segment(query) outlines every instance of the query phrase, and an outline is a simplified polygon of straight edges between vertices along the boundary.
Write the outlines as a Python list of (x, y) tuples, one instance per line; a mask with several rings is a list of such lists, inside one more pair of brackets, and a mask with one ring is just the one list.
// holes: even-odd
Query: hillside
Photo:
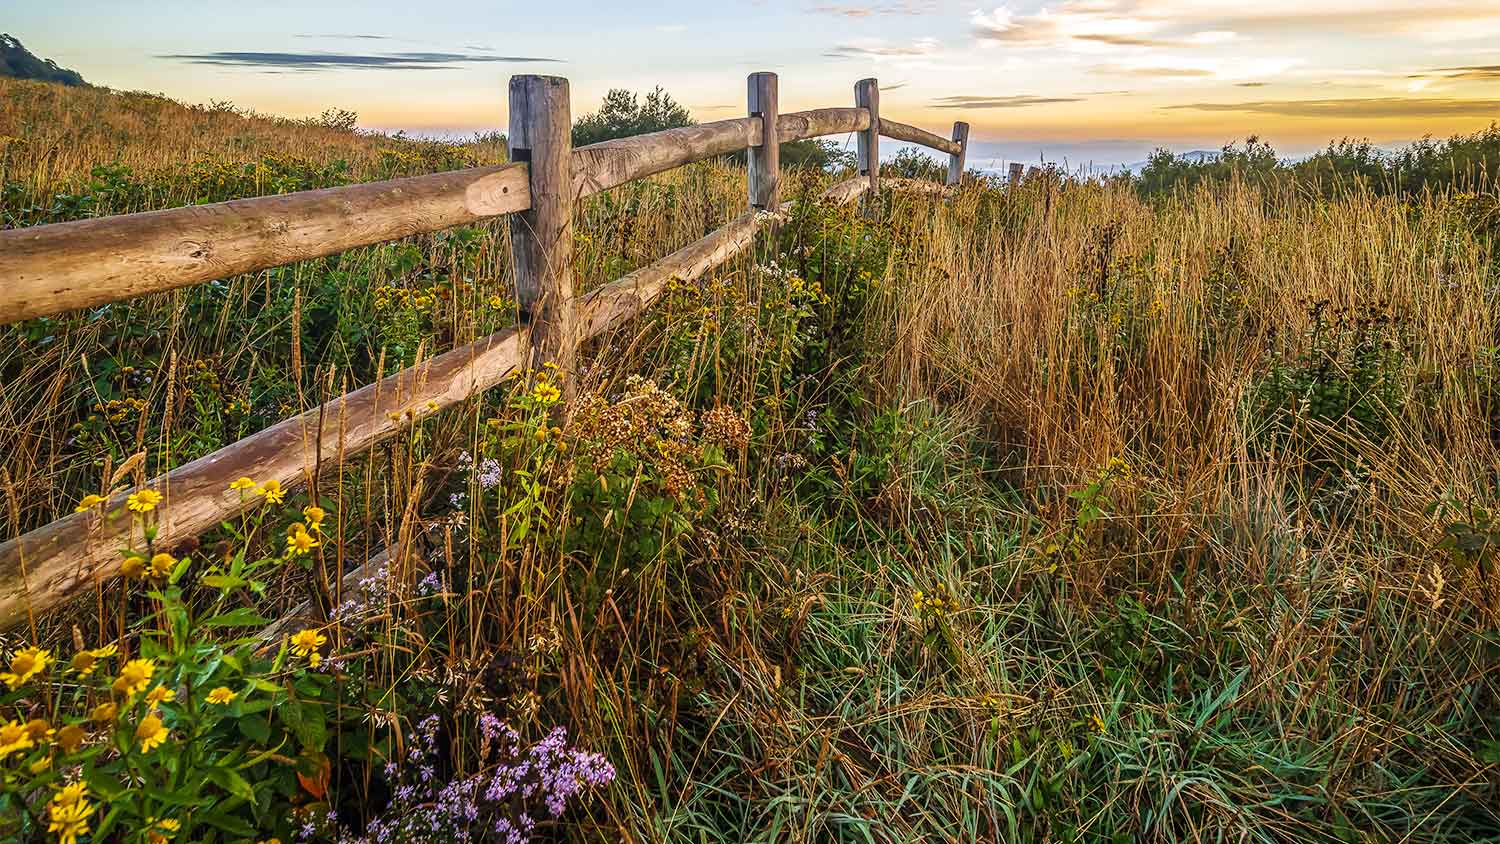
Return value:
[(26, 223), (61, 219), (79, 212), (74, 203), (85, 203), (93, 212), (134, 210), (183, 204), (209, 196), (219, 198), (296, 190), (504, 161), (504, 145), (493, 138), (460, 146), (354, 130), (352, 114), (333, 109), (315, 118), (293, 119), (263, 115), (222, 102), (205, 105), (185, 104), (159, 95), (0, 77), (0, 176), (9, 187), (0, 198), (0, 224), (15, 224), (24, 207)]
[(87, 84), (79, 73), (60, 67), (50, 59), (41, 59), (25, 48), (18, 39), (8, 34), (0, 33), (0, 76), (59, 83), (71, 86), (82, 86)]

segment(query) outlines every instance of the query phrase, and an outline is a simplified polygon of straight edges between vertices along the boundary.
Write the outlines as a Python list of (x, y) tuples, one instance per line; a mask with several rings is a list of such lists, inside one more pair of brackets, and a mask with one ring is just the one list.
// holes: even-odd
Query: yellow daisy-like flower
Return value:
[(86, 732), (77, 725), (68, 725), (57, 731), (56, 744), (66, 753), (72, 753), (77, 751), (87, 736)]
[(326, 518), (326, 511), (322, 508), (315, 505), (311, 505), (303, 509), (303, 514), (307, 521), (309, 528), (313, 531), (320, 531), (323, 522)]
[(51, 800), (52, 804), (68, 805), (80, 802), (89, 796), (88, 786), (82, 782), (77, 782), (65, 786), (56, 793)]
[(170, 702), (174, 700), (176, 695), (175, 690), (169, 689), (162, 685), (158, 685), (147, 694), (146, 699), (148, 707), (154, 708), (163, 702)]
[(100, 704), (93, 709), (90, 715), (91, 720), (99, 724), (104, 725), (110, 724), (114, 722), (118, 714), (118, 705), (112, 702), (106, 702)]
[[(319, 541), (304, 529), (292, 531), (286, 538), (288, 553), (295, 555), (305, 555), (313, 548), (319, 545)], [(300, 524), (296, 527), (301, 528)]]
[(17, 720), (0, 723), (0, 759), (4, 759), (12, 753), (26, 750), (34, 746), (34, 742), (25, 724)]
[(156, 713), (151, 713), (144, 718), (138, 726), (134, 735), (139, 739), (142, 752), (150, 752), (165, 742), (168, 736), (168, 731), (161, 719)]
[(149, 574), (154, 579), (163, 579), (169, 576), (177, 565), (178, 560), (166, 552), (160, 552), (153, 556), (150, 562)]
[(111, 644), (100, 648), (79, 651), (70, 661), (70, 668), (81, 677), (89, 676), (97, 666), (100, 660), (114, 655), (117, 651), (116, 645)]
[(44, 743), (51, 739), (56, 732), (47, 721), (43, 719), (31, 719), (26, 725), (28, 734), (34, 742), (40, 743)]
[(120, 572), (121, 576), (128, 580), (133, 580), (138, 579), (144, 576), (146, 565), (144, 557), (132, 555), (124, 560), (121, 565)]
[(102, 496), (94, 494), (91, 494), (84, 497), (75, 508), (75, 512), (85, 512), (101, 504), (105, 503), (107, 499)]
[(548, 406), (557, 402), (560, 398), (561, 394), (557, 387), (549, 383), (544, 382), (536, 384), (531, 393), (531, 398), (538, 404), (544, 406)]
[(128, 662), (122, 669), (112, 687), (114, 691), (128, 697), (140, 693), (146, 689), (156, 668), (154, 661), (149, 659), (136, 659)]
[(51, 659), (49, 651), (33, 647), (29, 647), (14, 654), (11, 660), (9, 671), (0, 673), (0, 681), (4, 682), (13, 690), (37, 675), (46, 670), (47, 665)]
[(317, 649), (327, 642), (326, 638), (318, 631), (314, 629), (304, 629), (291, 636), (289, 641), (293, 651), (297, 656), (308, 658), (310, 663), (315, 666), (319, 663), (320, 659)]
[(127, 498), (127, 508), (133, 512), (146, 513), (153, 511), (162, 499), (162, 495), (157, 491), (149, 489), (143, 489), (131, 494)]
[(153, 819), (148, 820), (148, 825), (151, 827), (147, 834), (148, 844), (165, 844), (170, 841), (172, 836), (180, 830), (180, 822), (174, 819)]
[(255, 481), (246, 476), (242, 476), (229, 484), (229, 490), (241, 491), (254, 488), (256, 485)]
[(54, 804), (49, 808), (50, 822), (48, 831), (58, 834), (59, 844), (76, 844), (78, 837), (89, 833), (89, 821), (94, 811), (94, 807), (84, 799), (72, 803)]
[(286, 492), (281, 486), (278, 480), (274, 479), (270, 479), (260, 485), (260, 489), (266, 501), (273, 504), (279, 504), (283, 502)]
[(237, 693), (224, 686), (219, 686), (209, 692), (207, 696), (206, 701), (211, 704), (222, 705), (230, 703), (237, 697)]

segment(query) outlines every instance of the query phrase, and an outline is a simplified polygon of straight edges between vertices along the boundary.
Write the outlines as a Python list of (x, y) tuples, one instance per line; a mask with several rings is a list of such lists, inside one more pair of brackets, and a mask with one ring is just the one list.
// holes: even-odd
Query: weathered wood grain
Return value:
[(778, 138), (778, 79), (775, 73), (757, 72), (748, 77), (747, 105), (750, 118), (761, 121), (762, 142), (747, 149), (747, 163), (748, 202), (752, 209), (775, 208), (779, 202), (779, 154), (780, 144)]
[(947, 185), (957, 185), (961, 181), (964, 173), (965, 163), (969, 132), (969, 124), (962, 121), (956, 121), (953, 126), (952, 139), (959, 149), (950, 153)]
[(747, 117), (702, 124), (602, 142), (578, 148), (573, 151), (573, 177), (574, 195), (579, 198), (599, 193), (622, 184), (701, 160), (733, 153), (761, 143), (761, 121)]
[(870, 188), (869, 179), (862, 177), (853, 177), (837, 184), (826, 190), (822, 196), (823, 200), (838, 204), (845, 204), (855, 201)]
[(778, 140), (783, 143), (830, 135), (845, 134), (867, 130), (870, 126), (869, 110), (861, 108), (824, 108), (778, 115)]
[(855, 86), (855, 99), (857, 107), (867, 110), (870, 120), (869, 127), (857, 135), (857, 162), (858, 172), (869, 179), (872, 200), (879, 189), (879, 142), (881, 123), (879, 112), (879, 87), (877, 79), (870, 78), (858, 81)]
[(0, 231), (0, 324), (59, 313), (168, 290), (426, 232), (434, 231), (524, 209), (530, 205), (526, 165), (510, 164), (334, 188)]
[(571, 122), (569, 83), (565, 78), (539, 75), (516, 75), (510, 78), (508, 152), (513, 161), (528, 161), (531, 207), (510, 217), (511, 251), (518, 302), (523, 314), (531, 322), (532, 368), (539, 368), (545, 363), (553, 363), (564, 373), (572, 373), (578, 339), (573, 297), (573, 204)]
[(896, 121), (882, 118), (880, 122), (880, 134), (893, 139), (922, 145), (947, 154), (956, 154), (960, 148), (957, 142), (948, 140), (934, 133)]

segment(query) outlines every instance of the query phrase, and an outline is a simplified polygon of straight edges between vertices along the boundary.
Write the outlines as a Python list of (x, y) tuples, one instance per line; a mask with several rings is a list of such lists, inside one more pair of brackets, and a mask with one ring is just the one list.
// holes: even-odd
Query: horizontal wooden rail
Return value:
[(921, 145), (952, 155), (958, 155), (962, 148), (959, 143), (919, 128), (895, 121), (880, 118), (880, 134), (893, 139)]
[(573, 182), (576, 197), (592, 195), (631, 181), (670, 170), (700, 160), (734, 153), (761, 143), (761, 122), (748, 118), (737, 118), (601, 142), (573, 150)]
[(530, 207), (526, 165), (508, 164), (363, 184), (0, 231), (0, 324), (94, 306), (344, 251), (354, 248), (464, 224)]
[[(526, 361), (530, 341), (526, 327), (503, 330), (274, 425), (151, 480), (145, 487), (162, 492), (156, 546), (169, 549), (260, 503), (257, 496), (242, 497), (228, 485), (242, 475), (292, 486), (337, 463), (340, 454), (352, 458), (422, 418), (496, 386)], [(124, 503), (133, 489), (115, 494), (103, 508), (69, 515), (0, 546), (0, 630), (25, 620), (27, 611), (41, 613), (118, 570), (120, 548), (129, 543), (134, 522)], [(658, 296), (672, 277), (690, 281), (747, 249), (761, 226), (774, 215), (751, 211), (685, 248), (597, 289), (581, 299), (579, 319), (584, 336), (594, 336), (641, 312)], [(845, 203), (859, 196), (839, 185), (823, 196)]]

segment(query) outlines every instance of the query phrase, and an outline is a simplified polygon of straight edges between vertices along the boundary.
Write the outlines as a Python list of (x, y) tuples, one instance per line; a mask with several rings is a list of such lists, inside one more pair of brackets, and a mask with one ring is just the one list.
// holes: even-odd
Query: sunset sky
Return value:
[(334, 106), (359, 112), (361, 126), (426, 134), (466, 134), (505, 126), (505, 78), (514, 73), (546, 73), (571, 79), (575, 115), (593, 109), (607, 88), (663, 86), (705, 121), (744, 113), (744, 76), (761, 69), (780, 73), (782, 111), (852, 103), (852, 83), (869, 75), (881, 79), (883, 113), (945, 134), (956, 118), (973, 125), (974, 165), (1045, 158), (1082, 166), (1137, 161), (1157, 145), (1184, 152), (1259, 133), (1285, 154), (1303, 154), (1335, 137), (1354, 136), (1385, 144), (1482, 128), (1500, 117), (1500, 0), (1085, 0), (975, 4), (933, 0), (604, 3), (579, 0), (534, 5), (446, 0), (327, 3), (203, 0), (142, 3), (20, 1), (0, 25), (34, 51), (109, 87), (149, 90), (190, 102), (226, 100), (264, 112), (304, 117)]

